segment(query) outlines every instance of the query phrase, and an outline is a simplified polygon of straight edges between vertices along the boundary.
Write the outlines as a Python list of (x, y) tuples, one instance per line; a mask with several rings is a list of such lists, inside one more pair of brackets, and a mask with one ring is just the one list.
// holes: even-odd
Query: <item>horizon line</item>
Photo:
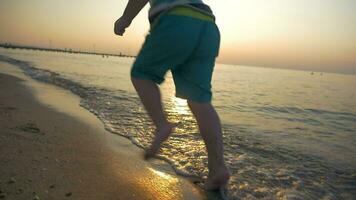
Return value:
[[(99, 55), (105, 57), (103, 56), (125, 57), (132, 58), (136, 58), (136, 55), (130, 55), (124, 54), (120, 52), (119, 54), (111, 53), (99, 52), (83, 51), (79, 49), (80, 50), (74, 50), (71, 48), (52, 48), (30, 45), (18, 44), (14, 44), (6, 42), (5, 43), (1, 42), (0, 45), (1, 48), (10, 49), (17, 49), (34, 50), (45, 51), (58, 52), (71, 53), (78, 54)], [(265, 66), (246, 64), (227, 63), (223, 62), (216, 62), (216, 63), (224, 65), (228, 65), (236, 67), (253, 67), (260, 68), (277, 69), (281, 70), (298, 71), (302, 71), (307, 72), (312, 74), (317, 73), (334, 74), (343, 75), (347, 75), (356, 76), (356, 72), (348, 72), (350, 73), (342, 72), (337, 72), (333, 71), (333, 72), (313, 70), (293, 68), (284, 68), (276, 66), (271, 66), (265, 65)]]

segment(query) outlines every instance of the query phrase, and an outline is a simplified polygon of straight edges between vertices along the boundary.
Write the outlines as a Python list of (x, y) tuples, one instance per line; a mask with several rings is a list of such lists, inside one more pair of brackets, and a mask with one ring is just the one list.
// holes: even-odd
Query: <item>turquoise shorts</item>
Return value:
[(164, 81), (164, 77), (168, 70), (171, 70), (175, 85), (177, 97), (197, 102), (210, 102), (212, 98), (211, 85), (212, 75), (215, 63), (215, 59), (218, 55), (220, 42), (220, 34), (218, 28), (214, 22), (208, 18), (202, 17), (197, 17), (189, 15), (182, 15), (174, 11), (163, 14), (155, 22), (146, 38), (144, 43), (135, 61), (131, 70), (131, 76), (134, 78), (151, 80), (160, 85)]

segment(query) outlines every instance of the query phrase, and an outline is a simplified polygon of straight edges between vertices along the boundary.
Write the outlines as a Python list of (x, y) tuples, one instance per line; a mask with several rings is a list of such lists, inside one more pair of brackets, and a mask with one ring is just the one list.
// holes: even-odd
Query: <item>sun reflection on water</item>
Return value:
[(189, 115), (190, 113), (187, 103), (188, 102), (184, 99), (178, 98), (173, 96), (171, 99), (172, 105), (172, 111), (177, 113), (180, 114), (185, 115)]
[(167, 180), (171, 183), (175, 183), (178, 182), (178, 179), (168, 174), (161, 171), (156, 170), (152, 168), (148, 168), (152, 173), (153, 171), (153, 174), (157, 175), (162, 178)]

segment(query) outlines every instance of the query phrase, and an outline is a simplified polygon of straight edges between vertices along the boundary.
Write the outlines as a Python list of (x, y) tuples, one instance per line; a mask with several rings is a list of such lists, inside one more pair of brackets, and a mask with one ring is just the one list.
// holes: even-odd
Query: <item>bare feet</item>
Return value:
[(206, 182), (205, 187), (206, 190), (213, 190), (226, 189), (230, 176), (230, 174), (227, 168), (227, 167), (224, 166), (219, 168), (214, 174), (210, 175), (209, 176)]
[(150, 147), (146, 150), (144, 155), (144, 159), (149, 159), (155, 156), (159, 149), (161, 144), (166, 140), (167, 140), (173, 131), (174, 127), (175, 127), (174, 124), (168, 123), (167, 124), (158, 130), (156, 134)]

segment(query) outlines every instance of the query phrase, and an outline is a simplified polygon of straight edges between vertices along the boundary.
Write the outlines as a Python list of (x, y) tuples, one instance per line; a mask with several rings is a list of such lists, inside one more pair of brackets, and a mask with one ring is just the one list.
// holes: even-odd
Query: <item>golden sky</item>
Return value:
[[(219, 62), (240, 65), (250, 65), (312, 70), (319, 71), (332, 71), (346, 73), (356, 73), (356, 0), (206, 0), (205, 2), (211, 6), (216, 16), (221, 33), (222, 39)], [(108, 0), (104, 1), (90, 0), (0, 0), (0, 43), (12, 43), (48, 47), (87, 50), (100, 52), (136, 54), (140, 47), (148, 30), (147, 6), (138, 16), (123, 37), (118, 37), (113, 34), (113, 23), (121, 14), (128, 0)]]

